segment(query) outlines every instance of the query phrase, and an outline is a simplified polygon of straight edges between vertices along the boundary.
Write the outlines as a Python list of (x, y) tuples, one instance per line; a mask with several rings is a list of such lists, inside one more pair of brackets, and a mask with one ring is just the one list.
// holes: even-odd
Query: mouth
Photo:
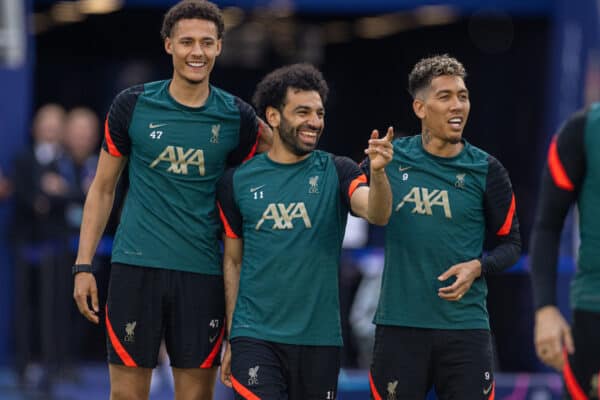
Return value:
[(447, 121), (453, 130), (461, 130), (463, 126), (464, 120), (464, 118), (462, 117), (455, 117), (453, 118), (452, 118)]
[(186, 64), (187, 66), (192, 68), (195, 69), (199, 69), (205, 67), (207, 63), (206, 62), (198, 61), (187, 61)]
[(313, 145), (315, 145), (317, 141), (318, 137), (318, 133), (317, 131), (309, 130), (299, 130), (298, 132), (298, 136), (301, 141), (306, 144)]

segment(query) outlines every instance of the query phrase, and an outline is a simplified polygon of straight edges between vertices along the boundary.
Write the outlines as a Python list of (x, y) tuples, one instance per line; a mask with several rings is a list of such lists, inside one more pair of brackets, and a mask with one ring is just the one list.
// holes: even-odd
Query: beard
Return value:
[(314, 145), (306, 144), (301, 142), (298, 136), (298, 131), (306, 126), (305, 124), (295, 127), (288, 123), (286, 119), (282, 117), (279, 129), (279, 135), (285, 147), (296, 156), (301, 157), (311, 153), (315, 149), (321, 134), (322, 129), (317, 132), (317, 139)]

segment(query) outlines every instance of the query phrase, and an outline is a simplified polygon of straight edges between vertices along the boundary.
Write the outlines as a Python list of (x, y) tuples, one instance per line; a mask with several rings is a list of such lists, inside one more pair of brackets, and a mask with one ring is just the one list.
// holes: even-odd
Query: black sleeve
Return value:
[(242, 238), (242, 217), (234, 199), (233, 177), (235, 169), (231, 168), (226, 171), (217, 184), (217, 204), (220, 218), (223, 230), (228, 238)]
[(556, 305), (557, 264), (560, 237), (565, 217), (571, 205), (576, 201), (585, 175), (586, 167), (584, 148), (584, 135), (586, 120), (586, 115), (584, 111), (580, 111), (572, 116), (564, 125), (553, 139), (548, 152), (547, 161), (543, 171), (535, 219), (530, 242), (530, 264), (535, 307), (537, 309), (546, 305)]
[(369, 184), (370, 180), (370, 159), (368, 156), (364, 158), (359, 165), (360, 168), (367, 178), (367, 181)]
[(136, 102), (140, 94), (143, 93), (143, 85), (138, 85), (127, 89), (118, 94), (111, 106), (104, 125), (104, 139), (101, 147), (115, 157), (128, 156), (131, 148), (131, 140), (128, 132)]
[(496, 236), (497, 244), (487, 255), (482, 258), (482, 273), (489, 273), (498, 272), (510, 267), (516, 263), (520, 256), (521, 250), (521, 239), (519, 229), (519, 224), (516, 211), (516, 205), (511, 183), (507, 171), (495, 157), (488, 156), (488, 170), (484, 200), (484, 208), (487, 230)]
[(235, 96), (235, 101), (240, 113), (239, 145), (228, 155), (228, 166), (236, 166), (255, 155), (260, 135), (260, 126), (254, 110), (250, 105), (239, 98)]
[(339, 180), (341, 200), (348, 208), (351, 212), (351, 204), (350, 199), (356, 188), (363, 186), (367, 186), (367, 177), (361, 170), (357, 164), (348, 157), (334, 156), (333, 158)]

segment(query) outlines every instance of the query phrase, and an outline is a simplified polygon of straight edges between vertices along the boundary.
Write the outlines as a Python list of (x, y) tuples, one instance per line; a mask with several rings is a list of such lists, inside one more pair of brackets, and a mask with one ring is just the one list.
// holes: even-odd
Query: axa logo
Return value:
[(203, 150), (190, 148), (186, 149), (182, 147), (169, 145), (165, 147), (159, 156), (150, 164), (150, 168), (154, 168), (161, 162), (166, 162), (170, 164), (167, 170), (167, 172), (178, 174), (188, 175), (189, 171), (188, 167), (196, 167), (200, 176), (205, 176), (205, 162)]
[(292, 229), (294, 228), (294, 219), (300, 219), (304, 224), (304, 226), (308, 229), (312, 228), (312, 224), (306, 208), (303, 202), (293, 202), (288, 204), (280, 203), (270, 203), (263, 213), (255, 228), (257, 231), (267, 221), (272, 221), (273, 223), (271, 229), (277, 230)]
[(431, 190), (426, 188), (418, 187), (413, 187), (404, 197), (400, 203), (396, 206), (395, 211), (398, 211), (408, 203), (412, 203), (413, 205), (412, 213), (416, 213), (422, 215), (433, 215), (433, 207), (437, 206), (442, 208), (446, 218), (451, 219), (452, 215), (448, 194), (446, 190), (435, 189)]

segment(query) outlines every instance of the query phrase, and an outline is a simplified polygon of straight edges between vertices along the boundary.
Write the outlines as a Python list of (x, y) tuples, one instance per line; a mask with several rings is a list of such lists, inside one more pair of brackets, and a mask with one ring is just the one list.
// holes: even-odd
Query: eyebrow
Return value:
[[(449, 94), (453, 93), (455, 91), (448, 89), (444, 89), (440, 90), (435, 93), (436, 95)], [(457, 90), (459, 91), (456, 92), (460, 94), (467, 93), (467, 94), (469, 93), (468, 89), (465, 88)]]
[[(313, 110), (313, 108), (309, 106), (305, 105), (300, 105), (296, 107), (295, 106), (294, 111), (309, 110)], [(324, 107), (319, 107), (314, 110), (318, 112), (320, 111), (324, 111)]]

